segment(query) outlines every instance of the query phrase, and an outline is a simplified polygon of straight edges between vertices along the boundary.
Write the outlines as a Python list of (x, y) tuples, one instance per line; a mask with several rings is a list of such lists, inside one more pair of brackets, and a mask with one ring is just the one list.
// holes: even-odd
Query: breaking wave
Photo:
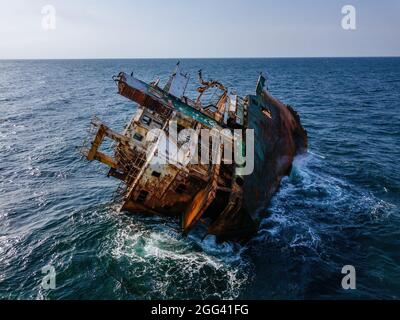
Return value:
[[(163, 220), (142, 219), (120, 228), (112, 242), (112, 257), (119, 263), (124, 266), (125, 273), (118, 272), (119, 282), (124, 289), (135, 298), (154, 299), (233, 299), (238, 297), (243, 288), (249, 281), (250, 275), (249, 271), (250, 263), (242, 257), (244, 249), (240, 246), (228, 243), (218, 244), (213, 237), (207, 237), (203, 242), (195, 235), (184, 238), (177, 229), (176, 222), (167, 223)], [(138, 291), (142, 293), (140, 297), (136, 297)]]
[[(297, 157), (294, 162), (293, 169), (290, 176), (283, 179), (279, 190), (272, 200), (268, 210), (268, 216), (262, 220), (258, 234), (249, 245), (254, 260), (266, 267), (263, 271), (279, 275), (280, 282), (271, 281), (261, 285), (263, 294), (260, 298), (312, 298), (321, 297), (320, 293), (325, 291), (327, 296), (335, 295), (345, 297), (340, 285), (341, 267), (346, 264), (356, 265), (365, 277), (371, 270), (368, 260), (368, 251), (379, 250), (380, 243), (368, 239), (371, 235), (366, 230), (368, 226), (374, 225), (378, 228), (389, 223), (391, 218), (398, 218), (398, 207), (382, 200), (354, 185), (325, 173), (322, 169), (326, 164), (323, 156), (310, 152), (304, 156)], [(367, 297), (368, 287), (364, 292), (354, 297)], [(254, 286), (254, 294), (260, 292), (260, 284)], [(359, 238), (365, 238), (365, 244), (360, 245)], [(280, 287), (285, 283), (285, 291)]]

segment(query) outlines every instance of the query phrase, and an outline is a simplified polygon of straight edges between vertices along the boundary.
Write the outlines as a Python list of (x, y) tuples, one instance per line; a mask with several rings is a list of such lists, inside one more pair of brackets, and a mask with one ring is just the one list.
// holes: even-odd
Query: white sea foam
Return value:
[[(353, 223), (359, 216), (354, 215), (358, 212), (372, 219), (387, 219), (390, 214), (395, 211), (396, 206), (377, 198), (373, 195), (354, 186), (344, 180), (331, 176), (319, 169), (324, 157), (310, 152), (306, 155), (296, 158), (293, 164), (293, 169), (290, 177), (283, 178), (281, 187), (272, 200), (268, 210), (271, 214), (261, 221), (259, 233), (256, 237), (258, 241), (263, 242), (270, 238), (278, 240), (285, 238), (289, 247), (305, 247), (316, 250), (320, 247), (325, 229), (336, 225), (340, 226)], [(321, 222), (326, 218), (328, 222)]]
[(237, 298), (243, 286), (248, 282), (249, 276), (245, 270), (248, 263), (242, 256), (242, 251), (235, 246), (228, 243), (218, 244), (213, 237), (206, 238), (202, 243), (195, 235), (184, 239), (178, 232), (172, 230), (168, 227), (162, 228), (148, 229), (139, 222), (135, 222), (131, 227), (119, 229), (113, 241), (112, 255), (116, 260), (128, 258), (135, 267), (135, 276), (137, 280), (146, 282), (148, 276), (158, 281), (142, 283), (148, 287), (147, 297), (173, 298), (166, 293), (174, 287), (178, 298), (180, 293), (188, 291), (191, 296), (200, 298), (215, 297), (230, 299)]

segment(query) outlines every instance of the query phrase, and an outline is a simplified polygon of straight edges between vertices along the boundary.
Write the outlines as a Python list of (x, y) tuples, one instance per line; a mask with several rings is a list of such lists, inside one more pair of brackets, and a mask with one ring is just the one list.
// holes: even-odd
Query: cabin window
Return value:
[(186, 190), (186, 186), (184, 184), (180, 184), (176, 189), (176, 193), (181, 194), (185, 192)]
[(156, 171), (153, 171), (152, 174), (152, 176), (159, 178), (161, 175), (161, 173)]
[(158, 128), (162, 128), (163, 127), (162, 123), (159, 122), (155, 120), (153, 120), (154, 125), (158, 127)]
[(143, 136), (141, 134), (137, 133), (135, 133), (133, 137), (134, 139), (141, 142), (143, 140)]
[(144, 115), (141, 120), (143, 124), (147, 125), (148, 126), (151, 124), (152, 120), (149, 116), (145, 115)]
[(148, 195), (148, 192), (144, 190), (141, 190), (137, 198), (137, 201), (141, 203), (143, 203), (146, 199)]
[(177, 131), (178, 133), (186, 128), (180, 124), (177, 124)]
[(209, 105), (204, 108), (205, 109), (213, 113), (217, 112), (217, 110), (216, 106), (212, 105)]

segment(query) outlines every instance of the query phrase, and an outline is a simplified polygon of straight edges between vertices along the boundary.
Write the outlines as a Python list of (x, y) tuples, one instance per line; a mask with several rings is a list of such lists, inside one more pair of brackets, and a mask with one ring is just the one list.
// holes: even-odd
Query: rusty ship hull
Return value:
[[(282, 177), (290, 174), (294, 157), (307, 151), (307, 133), (301, 125), (299, 116), (293, 109), (274, 98), (265, 90), (258, 96), (248, 96), (249, 101), (248, 116), (248, 127), (254, 130), (256, 143), (253, 173), (244, 177), (242, 189), (243, 198), (240, 210), (234, 215), (221, 216), (209, 229), (209, 233), (216, 235), (222, 239), (241, 239), (251, 235), (257, 230), (259, 219), (265, 216), (265, 208), (273, 195), (279, 187)], [(268, 110), (267, 117), (264, 111)]]
[[(177, 67), (166, 85), (161, 89), (158, 79), (149, 84), (123, 72), (114, 78), (119, 94), (138, 104), (138, 110), (122, 133), (117, 133), (96, 118), (92, 122), (92, 135), (81, 151), (89, 161), (97, 160), (110, 167), (108, 175), (121, 180), (115, 199), (119, 210), (133, 213), (175, 216), (180, 220), (183, 234), (187, 234), (199, 223), (206, 226), (206, 234), (216, 235), (219, 240), (247, 239), (256, 231), (260, 215), (259, 209), (266, 205), (278, 187), (282, 177), (290, 173), (294, 157), (307, 150), (307, 134), (301, 125), (299, 116), (293, 109), (274, 98), (264, 87), (265, 78), (260, 74), (255, 94), (241, 97), (234, 93), (217, 81), (205, 81), (199, 71), (200, 85), (198, 89), (199, 95), (195, 101), (185, 96), (186, 86), (190, 78)], [(180, 134), (188, 131), (199, 134), (206, 130), (211, 130), (209, 142), (200, 146), (199, 140), (194, 140), (197, 155), (201, 153), (220, 160), (215, 162), (153, 161), (172, 157), (161, 146), (161, 136), (173, 134), (173, 123), (180, 136), (175, 138), (176, 150), (185, 146), (193, 146), (192, 137)], [(224, 162), (226, 153), (220, 139), (213, 139), (213, 130), (225, 133), (224, 139), (234, 145), (239, 140), (244, 153), (251, 149), (245, 138), (246, 132), (250, 130), (254, 139), (252, 172), (243, 174), (243, 163)], [(202, 101), (210, 90), (219, 91), (217, 99), (211, 103)], [(102, 143), (107, 139), (114, 141), (114, 147), (109, 153), (102, 151)], [(191, 158), (195, 155), (189, 151), (182, 154)], [(173, 149), (170, 141), (168, 149)]]

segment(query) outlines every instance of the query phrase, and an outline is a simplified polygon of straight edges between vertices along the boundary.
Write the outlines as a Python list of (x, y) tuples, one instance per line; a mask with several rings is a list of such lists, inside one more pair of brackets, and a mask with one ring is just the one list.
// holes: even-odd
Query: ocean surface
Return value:
[[(95, 114), (119, 132), (137, 109), (133, 103), (118, 95), (112, 76), (123, 70), (149, 82), (160, 76), (163, 83), (174, 68), (176, 60), (96, 60), (0, 61), (0, 299), (249, 299), (400, 299), (400, 58), (320, 58), (316, 59), (211, 59), (181, 60), (181, 66), (193, 76), (188, 90), (193, 93), (197, 83), (197, 70), (202, 69), (205, 77), (219, 80), (242, 95), (254, 92), (259, 72), (267, 74), (270, 93), (297, 109), (309, 136), (309, 153), (296, 159), (292, 173), (282, 181), (281, 187), (266, 210), (268, 214), (254, 238), (246, 244), (228, 243), (218, 244), (211, 236), (202, 241), (195, 231), (186, 238), (181, 236), (177, 220), (116, 213), (110, 201), (119, 181), (105, 177), (106, 169), (97, 163), (89, 163), (80, 157), (77, 150), (86, 136), (91, 117)], [(356, 270), (356, 290), (344, 290), (341, 285), (343, 265), (353, 265)], [(42, 288), (42, 267), (52, 265), (56, 273), (56, 287), (53, 291)]]

